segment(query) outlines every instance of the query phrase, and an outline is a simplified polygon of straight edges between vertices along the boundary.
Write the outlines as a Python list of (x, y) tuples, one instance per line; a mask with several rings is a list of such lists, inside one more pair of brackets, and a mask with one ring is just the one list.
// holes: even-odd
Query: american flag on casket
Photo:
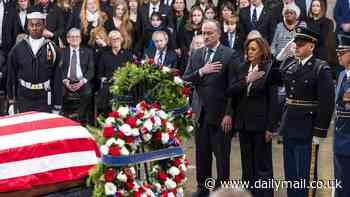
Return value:
[(0, 118), (0, 192), (7, 192), (19, 190), (29, 189), (35, 186), (40, 186), (58, 183), (68, 181), (78, 180), (87, 176), (90, 169), (98, 163), (99, 152), (95, 141), (89, 132), (83, 127), (76, 122), (58, 115), (45, 113), (33, 112), (19, 114)]

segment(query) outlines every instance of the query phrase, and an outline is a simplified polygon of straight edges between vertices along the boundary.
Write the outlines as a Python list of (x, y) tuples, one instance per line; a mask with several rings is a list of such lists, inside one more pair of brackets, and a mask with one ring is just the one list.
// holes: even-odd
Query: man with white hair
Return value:
[(60, 60), (59, 52), (54, 43), (50, 40), (43, 37), (43, 33), (45, 26), (45, 15), (39, 12), (33, 12), (27, 15), (29, 36), (26, 37), (13, 47), (9, 54), (8, 63), (8, 68), (7, 91), (10, 105), (9, 112), (10, 114), (14, 112), (14, 107), (20, 112), (36, 111), (60, 113), (62, 102), (62, 77), (61, 68), (59, 64)]

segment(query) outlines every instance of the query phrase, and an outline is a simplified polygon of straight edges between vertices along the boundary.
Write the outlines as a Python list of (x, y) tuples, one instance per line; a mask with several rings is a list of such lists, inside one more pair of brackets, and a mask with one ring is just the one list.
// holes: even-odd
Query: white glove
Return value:
[(290, 53), (291, 51), (294, 55), (295, 48), (294, 50), (295, 46), (295, 44), (293, 40), (292, 40), (288, 42), (284, 48), (282, 48), (282, 49), (276, 57), (276, 58), (278, 61), (282, 61), (286, 59)]
[(318, 145), (322, 143), (323, 143), (325, 138), (321, 138), (319, 137), (313, 136), (312, 140), (312, 144), (317, 144)]
[(10, 115), (14, 115), (15, 113), (14, 109), (14, 105), (12, 103), (10, 106), (9, 104), (8, 113)]

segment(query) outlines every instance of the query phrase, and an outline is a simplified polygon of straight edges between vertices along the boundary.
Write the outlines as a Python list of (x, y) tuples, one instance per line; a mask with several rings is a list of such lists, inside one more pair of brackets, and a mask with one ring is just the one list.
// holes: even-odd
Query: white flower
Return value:
[(139, 189), (140, 187), (140, 186), (137, 182), (133, 182), (134, 186), (134, 189)]
[(105, 126), (111, 126), (114, 122), (115, 124), (115, 118), (113, 117), (108, 117), (105, 121)]
[(121, 147), (120, 153), (122, 154), (120, 155), (129, 155), (130, 154), (127, 148), (124, 146), (125, 147)]
[(117, 191), (117, 187), (111, 182), (107, 182), (105, 185), (105, 194), (108, 195), (114, 195)]
[(149, 131), (151, 131), (153, 127), (153, 124), (151, 120), (150, 119), (146, 119), (148, 120), (142, 125)]
[(110, 146), (117, 143), (117, 139), (116, 141), (115, 138), (109, 138), (106, 142), (105, 146), (106, 145), (107, 147), (111, 147)]
[(132, 134), (131, 135), (135, 137), (140, 135), (139, 129), (137, 128), (132, 129), (132, 133), (131, 131)]
[(121, 139), (117, 139), (115, 143), (116, 144), (120, 147), (123, 147), (125, 145), (125, 141)]
[(168, 195), (168, 197), (175, 197), (175, 196), (173, 192), (169, 192)]
[(186, 128), (188, 132), (192, 132), (194, 129), (194, 127), (192, 126), (187, 126)]
[(129, 108), (127, 107), (120, 107), (117, 112), (118, 112), (121, 117), (124, 118), (128, 115), (129, 111)]
[(130, 171), (132, 174), (133, 175), (137, 174), (136, 173), (136, 171), (134, 167), (130, 167)]
[(179, 194), (179, 197), (183, 197), (184, 195), (184, 191), (182, 187), (178, 188), (177, 189), (177, 194)]
[(169, 67), (165, 66), (163, 66), (162, 69), (163, 72), (166, 73), (170, 72), (171, 70)]
[(166, 125), (167, 129), (171, 130), (171, 131), (175, 129), (173, 124), (169, 122), (167, 122)]
[(184, 84), (183, 83), (183, 80), (181, 78), (177, 76), (175, 76), (174, 79), (175, 84), (180, 85)]
[(161, 126), (161, 119), (157, 116), (155, 116), (154, 119), (155, 121), (155, 125), (160, 126)]
[(165, 185), (167, 189), (172, 189), (176, 188), (177, 184), (176, 186), (176, 182), (175, 182), (169, 178), (167, 178), (165, 182)]
[(129, 124), (123, 124), (120, 128), (119, 126), (119, 130), (124, 133), (125, 136), (130, 136), (132, 134), (132, 130)]
[(169, 168), (167, 172), (174, 177), (180, 174), (180, 170), (176, 167), (174, 166), (170, 168), (170, 170)]
[(105, 145), (102, 145), (100, 148), (100, 152), (104, 155), (108, 155), (109, 149), (109, 147)]
[(161, 139), (163, 144), (165, 144), (169, 141), (169, 137), (168, 133), (162, 133), (161, 136), (162, 134)]
[(159, 192), (160, 191), (162, 187), (160, 183), (155, 183), (153, 184), (155, 187), (157, 192), (158, 191)]
[(185, 171), (187, 170), (187, 168), (185, 164), (180, 164), (179, 167), (180, 170)]
[(137, 126), (139, 126), (143, 123), (142, 122), (139, 118), (136, 122)]
[(127, 183), (127, 178), (126, 174), (122, 171), (117, 175), (116, 179), (117, 177), (117, 181), (118, 180), (125, 183), (126, 181)]
[(148, 133), (147, 133), (143, 135), (143, 139), (147, 142), (148, 141), (152, 138), (152, 135)]
[(160, 118), (164, 119), (167, 119), (168, 118), (168, 114), (162, 110), (161, 110), (157, 112), (157, 114)]
[(148, 197), (154, 197), (155, 196), (152, 190), (149, 188), (144, 187), (145, 190)]

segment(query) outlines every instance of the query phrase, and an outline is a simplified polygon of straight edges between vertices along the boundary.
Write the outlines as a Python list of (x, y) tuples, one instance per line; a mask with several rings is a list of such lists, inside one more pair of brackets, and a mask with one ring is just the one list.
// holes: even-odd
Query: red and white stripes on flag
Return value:
[(5, 192), (28, 189), (34, 186), (38, 186), (51, 184), (68, 181), (77, 180), (88, 175), (89, 170), (98, 163), (99, 152), (94, 139), (88, 131), (77, 123), (71, 120), (58, 115), (45, 113), (33, 112), (19, 114), (0, 118), (0, 192)]

